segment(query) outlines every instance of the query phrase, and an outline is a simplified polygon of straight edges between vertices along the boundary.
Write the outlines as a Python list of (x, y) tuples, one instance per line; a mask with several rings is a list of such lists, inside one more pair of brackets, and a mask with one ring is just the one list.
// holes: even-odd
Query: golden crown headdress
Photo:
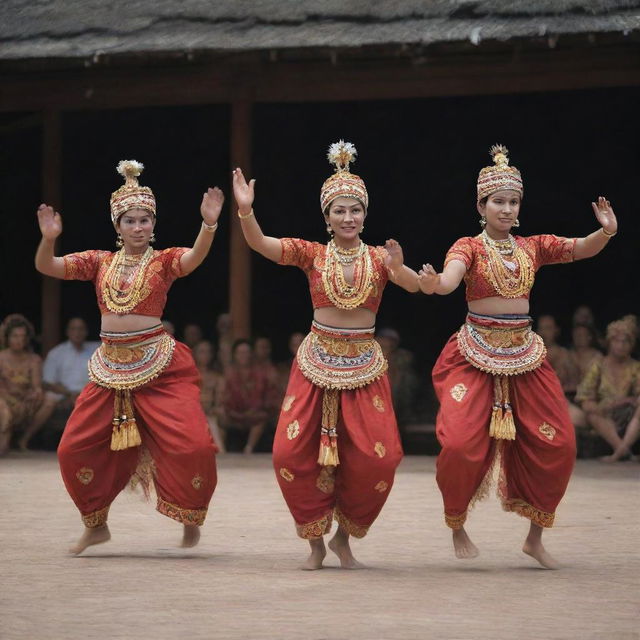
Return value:
[(140, 186), (138, 182), (138, 177), (144, 169), (144, 165), (136, 160), (124, 160), (119, 162), (116, 169), (119, 174), (124, 177), (126, 183), (112, 193), (110, 201), (111, 215), (112, 222), (115, 225), (122, 214), (131, 209), (138, 208), (148, 211), (156, 216), (156, 203), (154, 195), (149, 187)]
[(321, 189), (320, 202), (323, 213), (336, 197), (350, 197), (359, 200), (366, 209), (368, 205), (368, 195), (364, 181), (358, 176), (349, 171), (350, 164), (356, 161), (357, 151), (352, 143), (341, 140), (330, 145), (327, 156), (329, 162), (335, 166), (335, 173), (326, 180)]
[(521, 174), (517, 168), (509, 165), (508, 149), (503, 145), (498, 144), (491, 147), (490, 154), (493, 160), (494, 164), (480, 170), (477, 182), (477, 202), (497, 191), (506, 190), (513, 190), (519, 192), (522, 198), (523, 192), (523, 184)]

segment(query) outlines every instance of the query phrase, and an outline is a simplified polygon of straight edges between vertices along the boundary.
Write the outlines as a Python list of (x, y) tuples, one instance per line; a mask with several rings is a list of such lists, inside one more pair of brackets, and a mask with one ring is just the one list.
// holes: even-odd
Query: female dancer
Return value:
[(328, 547), (339, 557), (343, 569), (362, 566), (352, 556), (348, 536), (363, 537), (381, 510), (393, 483), (394, 473), (402, 454), (386, 372), (387, 364), (374, 337), (375, 316), (388, 278), (410, 291), (417, 291), (417, 274), (403, 265), (402, 249), (394, 240), (388, 240), (384, 248), (367, 246), (360, 238), (368, 208), (368, 196), (363, 179), (349, 172), (349, 164), (355, 159), (356, 151), (352, 144), (341, 141), (329, 147), (329, 158), (337, 170), (324, 184), (321, 191), (321, 209), (331, 238), (327, 245), (291, 238), (278, 239), (264, 235), (253, 213), (254, 181), (247, 183), (240, 169), (233, 172), (234, 190), (244, 235), (250, 247), (278, 264), (298, 266), (307, 274), (314, 310), (314, 318), (310, 332), (299, 347), (292, 369), (275, 436), (273, 462), (279, 484), (296, 524), (298, 535), (310, 541), (311, 553), (303, 568), (310, 570), (321, 568), (326, 552), (322, 536), (329, 533), (334, 515), (339, 527)]
[(464, 278), (469, 311), (465, 324), (447, 343), (433, 370), (433, 381), (440, 403), (436, 432), (442, 448), (437, 463), (437, 481), (443, 496), (446, 523), (453, 531), (453, 544), (457, 558), (473, 558), (479, 553), (463, 528), (469, 507), (488, 493), (494, 470), (498, 473), (498, 490), (504, 508), (531, 519), (531, 526), (522, 550), (548, 569), (559, 565), (545, 550), (541, 541), (543, 527), (552, 527), (556, 507), (565, 491), (574, 464), (576, 439), (561, 386), (546, 357), (544, 343), (531, 329), (528, 300), (536, 271), (545, 264), (564, 263), (597, 255), (617, 231), (617, 221), (609, 202), (602, 197), (592, 206), (601, 228), (584, 238), (570, 239), (547, 235), (524, 237), (510, 235), (511, 227), (518, 227), (523, 188), (520, 172), (508, 164), (507, 149), (497, 145), (491, 149), (494, 165), (480, 170), (477, 186), (477, 206), (483, 231), (479, 236), (460, 238), (448, 251), (443, 272), (438, 275), (430, 264), (424, 265), (418, 276), (423, 293), (450, 294)]
[(79, 396), (57, 451), (65, 485), (81, 514), (86, 530), (71, 552), (80, 553), (89, 545), (105, 542), (110, 538), (107, 521), (110, 504), (131, 478), (139, 477), (145, 468), (153, 470), (158, 511), (184, 524), (183, 546), (195, 546), (216, 484), (215, 449), (200, 402), (199, 378), (190, 350), (167, 333), (160, 322), (168, 290), (175, 279), (188, 274), (200, 265), (210, 249), (224, 198), (219, 188), (208, 189), (201, 202), (202, 228), (192, 248), (153, 249), (156, 204), (151, 190), (138, 184), (137, 177), (144, 167), (135, 161), (122, 161), (117, 168), (126, 183), (111, 195), (111, 217), (121, 249), (115, 252), (92, 250), (54, 258), (54, 244), (62, 229), (61, 216), (49, 206), (41, 205), (37, 211), (42, 237), (36, 256), (36, 268), (45, 275), (62, 279), (91, 280), (95, 286), (102, 319), (101, 344), (89, 363), (90, 382)]

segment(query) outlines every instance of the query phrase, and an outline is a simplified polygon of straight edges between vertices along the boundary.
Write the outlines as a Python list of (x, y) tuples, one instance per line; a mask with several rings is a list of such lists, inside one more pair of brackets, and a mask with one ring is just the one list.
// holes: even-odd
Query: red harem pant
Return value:
[(493, 376), (483, 372), (468, 363), (460, 352), (455, 334), (447, 343), (433, 369), (433, 382), (440, 404), (435, 431), (442, 448), (437, 460), (436, 480), (443, 496), (446, 525), (454, 529), (462, 528), (468, 509), (488, 492), (492, 473), (492, 461), (499, 465), (498, 490), (504, 510), (515, 512), (544, 527), (552, 527), (556, 508), (565, 492), (575, 461), (575, 436), (565, 397), (558, 379), (547, 359), (534, 371), (509, 377), (511, 401), (516, 428), (516, 440), (493, 440), (488, 434), (494, 396)]
[(97, 527), (106, 523), (110, 504), (125, 487), (136, 470), (142, 451), (147, 448), (153, 461), (153, 476), (157, 497), (157, 508), (159, 512), (185, 524), (203, 524), (217, 481), (215, 457), (216, 450), (200, 402), (199, 375), (188, 347), (177, 341), (171, 362), (157, 378), (133, 392), (132, 397), (142, 445), (118, 451), (110, 450), (115, 391), (90, 383), (83, 389), (66, 426), (58, 450), (58, 457), (65, 486), (82, 515), (86, 527)]
[(402, 458), (402, 449), (392, 404), (390, 389), (386, 374), (364, 387), (340, 392), (340, 412), (337, 427), (340, 464), (336, 467), (322, 467), (317, 462), (320, 444), (322, 409), (324, 390), (305, 378), (294, 361), (274, 440), (273, 463), (281, 490), (296, 524), (298, 535), (303, 538), (316, 538), (330, 532), (333, 516), (348, 533), (359, 538), (364, 536), (382, 508), (393, 484), (395, 471)]

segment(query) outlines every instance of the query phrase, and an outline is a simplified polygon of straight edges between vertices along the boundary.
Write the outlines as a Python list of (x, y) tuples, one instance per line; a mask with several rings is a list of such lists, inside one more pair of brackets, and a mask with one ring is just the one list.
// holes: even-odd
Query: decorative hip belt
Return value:
[(302, 342), (297, 353), (297, 364), (303, 375), (315, 385), (324, 389), (322, 415), (321, 443), (318, 463), (324, 466), (335, 466), (339, 464), (336, 427), (338, 419), (340, 391), (366, 386), (383, 375), (387, 371), (388, 365), (380, 346), (374, 338), (374, 328), (360, 329), (345, 329), (330, 327), (313, 321), (310, 332)]
[(141, 441), (133, 410), (132, 391), (143, 386), (159, 376), (171, 362), (175, 345), (175, 339), (165, 331), (161, 324), (149, 329), (133, 332), (100, 332), (102, 343), (89, 360), (89, 379), (99, 386), (115, 390), (113, 427), (111, 443), (111, 450), (120, 450), (140, 445)]
[(482, 371), (494, 375), (494, 401), (489, 433), (493, 438), (514, 440), (516, 432), (509, 396), (509, 376), (520, 375), (534, 370), (542, 364), (546, 355), (546, 349), (542, 340), (531, 328), (532, 321), (529, 316), (512, 315), (502, 316), (488, 316), (470, 313), (457, 335), (457, 341), (460, 352), (470, 364)]

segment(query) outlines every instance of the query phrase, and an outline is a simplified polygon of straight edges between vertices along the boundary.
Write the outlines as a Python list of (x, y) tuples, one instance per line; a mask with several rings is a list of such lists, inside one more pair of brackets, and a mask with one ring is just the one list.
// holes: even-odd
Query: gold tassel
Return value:
[(113, 428), (110, 448), (115, 451), (122, 450), (140, 445), (142, 441), (136, 422), (134, 415), (133, 405), (130, 390), (115, 390)]
[(509, 380), (507, 376), (494, 376), (494, 401), (489, 432), (490, 437), (497, 439), (515, 440), (516, 434), (516, 429), (511, 405), (509, 399)]
[(336, 428), (338, 420), (339, 402), (339, 395), (340, 391), (335, 389), (325, 389), (323, 395), (322, 418), (322, 423), (320, 445), (318, 463), (323, 466), (338, 466), (339, 460), (337, 442), (337, 433)]

